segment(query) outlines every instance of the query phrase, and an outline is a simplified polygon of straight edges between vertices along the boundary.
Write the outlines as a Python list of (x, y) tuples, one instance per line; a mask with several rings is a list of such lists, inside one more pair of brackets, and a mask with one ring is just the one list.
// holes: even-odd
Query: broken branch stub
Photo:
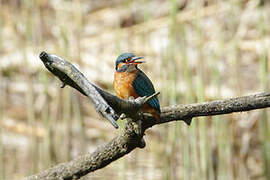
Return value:
[(68, 85), (76, 89), (83, 94), (87, 96), (91, 99), (94, 104), (97, 111), (98, 112), (104, 117), (109, 120), (112, 125), (116, 128), (118, 128), (116, 121), (119, 117), (115, 112), (113, 108), (110, 106), (108, 104), (100, 94), (92, 83), (90, 83), (80, 71), (70, 63), (67, 61), (55, 55), (49, 54), (43, 51), (44, 52), (41, 52), (39, 56), (42, 61), (47, 69), (56, 76), (63, 82), (63, 86)]

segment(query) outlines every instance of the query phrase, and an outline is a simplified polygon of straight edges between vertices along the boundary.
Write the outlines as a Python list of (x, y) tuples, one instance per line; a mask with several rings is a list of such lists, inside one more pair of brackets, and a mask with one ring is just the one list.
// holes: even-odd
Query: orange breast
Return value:
[[(133, 81), (136, 77), (136, 69), (135, 71), (129, 72), (115, 72), (114, 76), (114, 80), (113, 84), (115, 92), (116, 92), (117, 96), (123, 99), (127, 99), (131, 96), (133, 96), (135, 98), (139, 97), (139, 96), (135, 91), (132, 85)], [(158, 111), (150, 106), (149, 104), (146, 104), (142, 106), (143, 113), (144, 112), (150, 113), (158, 120), (160, 117), (160, 115)]]
[(135, 98), (139, 97), (137, 93), (135, 91), (132, 85), (134, 78), (135, 80), (136, 74), (136, 70), (135, 70), (131, 72), (115, 72), (114, 77), (114, 81), (113, 83), (114, 89), (116, 93), (120, 98), (127, 99), (131, 96), (132, 96)]

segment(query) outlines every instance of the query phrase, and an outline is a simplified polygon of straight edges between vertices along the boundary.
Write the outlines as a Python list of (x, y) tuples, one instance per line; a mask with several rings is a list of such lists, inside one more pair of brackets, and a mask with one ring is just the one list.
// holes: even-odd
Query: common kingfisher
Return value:
[[(113, 83), (114, 89), (118, 97), (125, 99), (129, 99), (131, 96), (134, 98), (153, 95), (155, 91), (154, 87), (151, 81), (142, 70), (141, 71), (138, 67), (139, 64), (144, 63), (144, 61), (137, 61), (139, 60), (143, 58), (144, 57), (137, 57), (132, 53), (123, 53), (116, 59), (115, 66), (114, 81)], [(157, 96), (156, 96), (151, 99), (142, 107), (142, 111), (148, 113), (152, 114), (156, 120), (160, 119), (160, 104), (158, 99)]]

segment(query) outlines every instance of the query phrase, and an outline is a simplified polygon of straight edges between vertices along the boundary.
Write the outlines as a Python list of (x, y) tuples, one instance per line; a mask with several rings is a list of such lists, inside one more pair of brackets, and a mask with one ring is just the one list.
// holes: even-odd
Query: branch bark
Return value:
[[(139, 113), (139, 107), (152, 97), (141, 98), (131, 101), (127, 101), (120, 99), (113, 95), (101, 89), (90, 83), (79, 84), (76, 80), (81, 80), (80, 78), (73, 80), (70, 71), (62, 71), (58, 69), (61, 73), (68, 74), (69, 80), (72, 80), (73, 85), (69, 84), (71, 86), (75, 88), (85, 95), (91, 95), (86, 90), (85, 85), (89, 86), (89, 84), (94, 87), (95, 91), (93, 92), (100, 94), (100, 97), (95, 101), (99, 103), (104, 103), (99, 98), (102, 98), (110, 108), (114, 110), (112, 114), (118, 114), (125, 112), (128, 116), (126, 125), (120, 134), (105, 145), (100, 146), (92, 153), (88, 153), (71, 161), (66, 163), (62, 163), (40, 173), (26, 178), (30, 180), (37, 179), (77, 179), (89, 173), (102, 168), (132, 151), (137, 147), (141, 148), (145, 147), (145, 143), (143, 137), (145, 130), (155, 125), (166, 123), (173, 121), (183, 120), (188, 124), (192, 118), (202, 116), (207, 116), (225, 114), (235, 112), (248, 111), (257, 109), (270, 107), (270, 93), (260, 93), (253, 95), (234, 98), (223, 100), (209, 102), (184, 105), (176, 105), (162, 108), (161, 118), (158, 122), (151, 115)], [(57, 65), (53, 67), (57, 69)], [(64, 79), (64, 83), (68, 80)], [(63, 81), (63, 78), (58, 78)], [(85, 77), (78, 71), (83, 77)]]
[(95, 85), (89, 82), (87, 79), (77, 68), (67, 61), (55, 55), (49, 54), (43, 51), (41, 52), (39, 57), (43, 62), (46, 68), (53, 74), (61, 80), (63, 84), (61, 88), (63, 88), (68, 85), (76, 89), (84, 95), (89, 97), (95, 106), (97, 112), (104, 117), (109, 120), (110, 123), (116, 128), (118, 128), (116, 121), (119, 117), (119, 115), (123, 112), (132, 116), (139, 110), (141, 106), (145, 104), (149, 99), (148, 97), (138, 98), (133, 101), (129, 101), (121, 99), (101, 89)]

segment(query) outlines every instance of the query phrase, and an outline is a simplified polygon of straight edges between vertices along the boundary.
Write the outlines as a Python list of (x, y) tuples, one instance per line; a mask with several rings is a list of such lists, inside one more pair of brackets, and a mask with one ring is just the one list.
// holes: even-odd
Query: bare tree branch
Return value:
[(109, 120), (114, 127), (118, 128), (116, 121), (119, 117), (122, 112), (128, 113), (133, 116), (139, 110), (142, 105), (146, 103), (150, 99), (146, 97), (142, 98), (138, 98), (134, 101), (127, 101), (119, 98), (101, 89), (88, 81), (86, 78), (77, 68), (67, 61), (55, 55), (48, 54), (44, 51), (40, 53), (40, 58), (43, 62), (46, 68), (61, 80), (63, 84), (62, 87), (63, 88), (68, 85), (76, 89), (83, 94), (89, 97), (95, 106), (96, 110), (104, 117)]
[(127, 154), (134, 149), (138, 147), (142, 146), (141, 138), (135, 133), (134, 126), (133, 122), (129, 121), (124, 129), (120, 134), (105, 145), (100, 146), (92, 153), (88, 153), (67, 163), (62, 163), (56, 166), (42, 172), (36, 175), (31, 176), (26, 179), (32, 180), (47, 179), (51, 180), (60, 179), (78, 179), (88, 173), (104, 167), (110, 163)]
[(234, 112), (249, 111), (251, 110), (265, 108), (270, 107), (270, 93), (260, 93), (252, 95), (246, 96), (233, 98), (225, 100), (219, 100), (210, 102), (198, 103), (186, 105), (176, 105), (168, 107), (163, 108), (162, 110), (162, 114), (161, 118), (159, 122), (155, 122), (154, 124), (159, 124), (166, 123), (171, 121), (178, 120), (190, 119), (194, 117), (205, 116), (217, 115), (233, 113)]
[[(88, 153), (69, 162), (57, 165), (38, 174), (28, 177), (29, 180), (38, 179), (78, 179), (88, 173), (104, 167), (119, 158), (130, 152), (137, 147), (141, 148), (145, 147), (145, 143), (143, 137), (145, 130), (157, 124), (161, 124), (173, 121), (183, 120), (188, 124), (192, 118), (202, 116), (207, 116), (225, 114), (236, 112), (247, 111), (257, 109), (270, 107), (270, 93), (260, 93), (253, 95), (234, 98), (226, 100), (222, 100), (209, 102), (186, 105), (176, 105), (162, 108), (161, 118), (158, 122), (151, 116), (147, 114), (143, 114), (139, 113), (139, 107), (146, 102), (150, 97), (139, 98), (133, 101), (127, 101), (120, 99), (88, 82), (80, 84), (76, 81), (82, 81), (81, 76), (77, 79), (73, 80), (70, 75), (75, 72), (69, 72), (60, 70), (58, 66), (54, 66), (62, 73), (66, 73), (72, 82), (66, 83), (67, 80), (59, 78), (61, 80), (65, 83), (75, 88), (85, 95), (89, 96), (93, 92), (89, 92), (85, 86), (93, 86), (95, 89), (94, 93), (98, 93), (110, 108), (114, 110), (112, 114), (119, 114), (124, 112), (128, 116), (126, 125), (122, 132), (108, 143), (99, 147), (92, 153)], [(97, 103), (103, 103), (100, 99), (96, 99)], [(79, 71), (78, 72), (86, 79)], [(143, 133), (137, 133), (141, 131)]]

